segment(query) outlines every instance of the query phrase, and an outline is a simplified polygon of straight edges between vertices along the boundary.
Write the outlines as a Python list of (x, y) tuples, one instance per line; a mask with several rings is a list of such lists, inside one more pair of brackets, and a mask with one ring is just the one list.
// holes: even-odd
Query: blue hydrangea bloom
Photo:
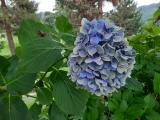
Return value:
[(124, 33), (122, 29), (112, 24), (106, 22), (102, 19), (95, 19), (91, 21), (86, 20), (88, 19), (83, 19), (82, 24), (79, 35), (77, 37), (75, 43), (75, 47), (69, 58), (68, 62), (69, 70), (68, 74), (73, 82), (75, 82), (78, 87), (81, 88), (88, 90), (90, 92), (99, 96), (102, 95), (106, 96), (111, 93), (115, 91), (121, 87), (125, 85), (126, 78), (131, 76), (130, 75), (132, 70), (135, 63), (135, 51), (129, 45), (127, 41), (124, 37)]

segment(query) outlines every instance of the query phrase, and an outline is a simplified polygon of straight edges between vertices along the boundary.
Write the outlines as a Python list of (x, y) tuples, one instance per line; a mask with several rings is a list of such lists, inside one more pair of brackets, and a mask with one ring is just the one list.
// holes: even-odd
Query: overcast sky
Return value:
[[(55, 5), (55, 0), (33, 0), (39, 3), (38, 12), (47, 11), (52, 11)], [(160, 0), (135, 0), (135, 3), (136, 1), (138, 6), (147, 5), (154, 3), (156, 3), (160, 2)], [(108, 11), (108, 10), (112, 9), (112, 4), (108, 3), (106, 3), (104, 9), (104, 11)]]

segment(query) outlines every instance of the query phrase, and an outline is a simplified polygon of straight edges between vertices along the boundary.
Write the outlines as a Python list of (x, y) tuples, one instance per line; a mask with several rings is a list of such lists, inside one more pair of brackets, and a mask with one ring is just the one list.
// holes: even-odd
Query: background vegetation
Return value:
[[(126, 86), (122, 88), (118, 91), (106, 97), (105, 96), (97, 97), (85, 91), (76, 88), (74, 84), (69, 79), (67, 76), (67, 60), (68, 56), (73, 49), (76, 36), (75, 27), (69, 22), (71, 18), (68, 18), (62, 15), (64, 13), (57, 12), (51, 17), (52, 19), (40, 21), (38, 18), (32, 18), (21, 20), (21, 24), (17, 23), (18, 29), (13, 29), (12, 22), (8, 19), (10, 11), (7, 11), (5, 15), (3, 9), (0, 13), (3, 23), (7, 21), (10, 26), (11, 31), (9, 31), (11, 36), (13, 36), (14, 44), (16, 49), (11, 56), (7, 42), (7, 39), (5, 32), (6, 28), (4, 25), (4, 29), (1, 29), (0, 50), (0, 120), (160, 120), (160, 52), (160, 23), (159, 25), (160, 7), (154, 14), (150, 20), (146, 21), (142, 27), (141, 27), (130, 36), (125, 36), (136, 51), (136, 64), (131, 78), (126, 81), (127, 82)], [(10, 5), (4, 8), (6, 9), (10, 9)], [(33, 11), (34, 17), (36, 16)]]

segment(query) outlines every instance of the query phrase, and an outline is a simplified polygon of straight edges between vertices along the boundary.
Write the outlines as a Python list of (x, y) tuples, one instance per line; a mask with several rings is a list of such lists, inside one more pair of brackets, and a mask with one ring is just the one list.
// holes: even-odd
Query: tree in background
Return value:
[(111, 12), (107, 14), (108, 17), (115, 22), (115, 24), (124, 28), (126, 32), (126, 36), (127, 34), (128, 36), (136, 33), (141, 25), (141, 16), (140, 11), (137, 10), (137, 4), (133, 1), (135, 0), (121, 0), (120, 4), (116, 7), (117, 8), (111, 11)]
[(120, 0), (60, 0), (56, 0), (57, 6), (60, 10), (58, 11), (62, 10), (65, 14), (66, 15), (67, 15), (74, 26), (74, 29), (75, 27), (77, 31), (79, 27), (81, 22), (80, 22), (83, 17), (85, 17), (91, 20), (92, 19), (95, 17), (102, 17), (103, 13), (102, 9), (103, 3), (105, 1), (109, 1), (113, 3), (113, 5), (117, 5), (118, 4)]
[(0, 10), (2, 14), (0, 14), (0, 25), (3, 25), (0, 27), (4, 28), (4, 29), (6, 32), (7, 37), (10, 50), (12, 55), (15, 55), (15, 47), (12, 35), (12, 32), (16, 29), (17, 29), (18, 26), (22, 19), (26, 18), (30, 18), (34, 16), (33, 15), (37, 9), (38, 5), (38, 4), (32, 1), (28, 0), (12, 0), (8, 1), (4, 0), (1, 0), (1, 10)]

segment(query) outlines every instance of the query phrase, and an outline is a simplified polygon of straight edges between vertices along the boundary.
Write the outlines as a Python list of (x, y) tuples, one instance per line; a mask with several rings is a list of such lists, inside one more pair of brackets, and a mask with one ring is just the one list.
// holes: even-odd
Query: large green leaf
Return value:
[(49, 113), (49, 120), (67, 120), (67, 115), (61, 111), (55, 103), (53, 103), (50, 107), (49, 111), (48, 115)]
[(7, 96), (0, 101), (0, 120), (28, 120), (28, 110), (26, 106), (22, 100), (18, 97), (13, 97), (9, 95)]
[(38, 88), (37, 91), (37, 98), (40, 103), (41, 104), (43, 105), (47, 105), (51, 103), (52, 99), (52, 94), (50, 90), (46, 88)]
[(8, 69), (8, 73), (7, 73), (5, 78), (7, 82), (6, 84), (7, 88), (7, 89), (11, 94), (15, 95), (20, 94), (20, 95), (25, 94), (32, 90), (33, 87), (36, 79), (36, 74), (24, 73), (23, 72), (18, 70), (17, 68), (18, 62), (18, 58), (14, 57), (16, 58), (12, 58), (10, 67)]
[(51, 66), (51, 65), (55, 63), (60, 59), (62, 58), (61, 54), (62, 46), (61, 44), (55, 41), (47, 39), (44, 40), (38, 39), (37, 40), (33, 42), (35, 43), (29, 42), (23, 46), (22, 47), (22, 59), (21, 63), (20, 68), (25, 71), (28, 72), (32, 73), (37, 72), (41, 70), (44, 70)]
[[(23, 45), (27, 43), (28, 42), (34, 42), (34, 40), (36, 40), (38, 38), (46, 39), (47, 38), (51, 38), (50, 36), (51, 32), (50, 34), (50, 29), (45, 25), (37, 21), (31, 20), (26, 20), (22, 21), (22, 22), (20, 26), (20, 28), (18, 32), (18, 38), (21, 45)], [(44, 34), (44, 36), (40, 35), (43, 34)]]
[(64, 16), (59, 16), (56, 18), (56, 22), (55, 25), (56, 23), (56, 28), (57, 28), (59, 32), (64, 32), (64, 33), (72, 31), (72, 29), (73, 29), (71, 24), (69, 23), (68, 19)]
[(67, 74), (66, 72), (62, 71), (56, 71), (58, 72), (53, 72), (50, 78), (51, 78), (52, 81), (54, 85), (53, 92), (53, 96), (54, 94), (55, 101), (58, 107), (64, 112), (68, 114), (75, 114), (73, 115), (81, 114), (84, 110), (86, 103), (88, 99), (88, 94), (85, 92), (79, 89), (76, 89), (70, 80), (68, 79)]
[(25, 94), (31, 91), (34, 85), (35, 80), (36, 78), (36, 74), (32, 74), (20, 73), (15, 73), (12, 77), (11, 76), (7, 82), (7, 89), (11, 94), (15, 95), (20, 94), (20, 95)]
[(160, 93), (160, 74), (159, 73), (155, 73), (154, 80), (153, 79), (154, 91), (156, 93)]

